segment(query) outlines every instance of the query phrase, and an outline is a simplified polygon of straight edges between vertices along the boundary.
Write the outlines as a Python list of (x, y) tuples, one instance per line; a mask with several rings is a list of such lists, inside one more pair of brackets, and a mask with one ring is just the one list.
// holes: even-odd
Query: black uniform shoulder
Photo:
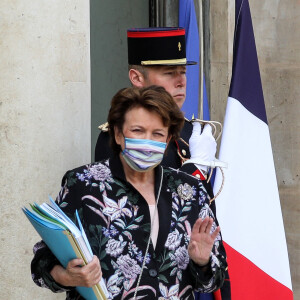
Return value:
[(181, 132), (181, 138), (183, 138), (183, 139), (188, 141), (192, 133), (193, 127), (192, 123), (187, 119), (185, 117), (185, 120), (183, 128)]
[(99, 161), (109, 158), (113, 155), (113, 151), (110, 146), (110, 135), (108, 131), (104, 131), (102, 130), (99, 134), (96, 145), (95, 150), (95, 160), (96, 162)]
[(184, 128), (185, 126), (188, 130), (192, 131), (193, 127), (192, 123), (189, 119), (185, 118), (185, 119)]

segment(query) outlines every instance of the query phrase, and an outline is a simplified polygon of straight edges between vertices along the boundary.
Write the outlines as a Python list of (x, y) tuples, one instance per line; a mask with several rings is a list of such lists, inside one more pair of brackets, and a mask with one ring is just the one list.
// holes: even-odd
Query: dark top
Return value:
[[(104, 279), (109, 292), (113, 299), (128, 299), (133, 297), (139, 274), (142, 273), (137, 299), (168, 299), (171, 295), (180, 299), (194, 299), (194, 291), (211, 292), (221, 287), (223, 283), (227, 266), (225, 252), (222, 242), (221, 233), (217, 237), (213, 246), (209, 263), (206, 268), (200, 267), (190, 260), (187, 249), (190, 237), (191, 229), (198, 217), (203, 218), (208, 215), (215, 218), (209, 206), (209, 198), (200, 180), (183, 172), (159, 166), (155, 170), (155, 194), (158, 195), (159, 186), (161, 189), (160, 196), (157, 201), (158, 205), (159, 227), (156, 249), (151, 242), (143, 271), (142, 265), (150, 232), (150, 214), (148, 204), (141, 194), (126, 180), (122, 165), (119, 157), (115, 156), (111, 159), (83, 166), (66, 173), (62, 181), (62, 189), (57, 198), (57, 202), (65, 213), (75, 221), (75, 211), (77, 209), (94, 254), (99, 257)], [(57, 261), (45, 244), (38, 244), (38, 249), (32, 262), (32, 273), (34, 281), (39, 285), (47, 286), (53, 291), (67, 291), (67, 300), (82, 299), (74, 288), (61, 287), (54, 281), (49, 272)], [(218, 225), (214, 221), (213, 228)]]

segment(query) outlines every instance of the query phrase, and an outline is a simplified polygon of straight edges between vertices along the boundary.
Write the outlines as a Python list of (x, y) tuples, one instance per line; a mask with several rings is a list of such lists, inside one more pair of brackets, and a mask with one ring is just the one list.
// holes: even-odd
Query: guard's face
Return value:
[(145, 87), (152, 85), (158, 85), (163, 87), (171, 94), (177, 105), (181, 108), (185, 100), (186, 94), (186, 66), (155, 66), (147, 68), (147, 72), (148, 76), (145, 80)]

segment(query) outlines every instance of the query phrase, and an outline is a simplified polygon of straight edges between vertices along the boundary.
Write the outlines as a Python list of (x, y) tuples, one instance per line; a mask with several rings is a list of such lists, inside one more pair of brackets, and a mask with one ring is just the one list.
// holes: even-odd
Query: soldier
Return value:
[[(141, 28), (139, 29), (129, 29), (127, 33), (128, 41), (128, 52), (129, 78), (133, 86), (141, 88), (153, 85), (159, 85), (164, 87), (173, 97), (178, 106), (181, 108), (185, 100), (186, 94), (186, 67), (197, 63), (192, 61), (187, 61), (185, 49), (185, 30), (182, 28)], [(206, 124), (202, 133), (201, 131), (200, 124), (195, 124), (193, 139), (189, 141), (193, 130), (193, 125), (186, 119), (180, 139), (168, 145), (168, 150), (161, 165), (178, 168), (191, 174), (195, 175), (199, 178), (204, 179), (207, 171), (207, 166), (203, 165), (203, 161), (208, 163), (215, 159), (216, 147), (216, 142), (212, 135), (210, 126)], [(109, 145), (109, 135), (107, 132), (107, 123), (98, 127), (102, 130), (98, 138), (95, 150), (95, 162), (112, 156), (112, 152)], [(192, 157), (194, 162), (196, 157), (201, 163), (199, 169), (193, 164), (188, 164), (188, 159)], [(206, 185), (211, 197), (212, 195), (211, 188)], [(182, 167), (183, 162), (187, 163)], [(188, 142), (193, 142), (190, 146)]]

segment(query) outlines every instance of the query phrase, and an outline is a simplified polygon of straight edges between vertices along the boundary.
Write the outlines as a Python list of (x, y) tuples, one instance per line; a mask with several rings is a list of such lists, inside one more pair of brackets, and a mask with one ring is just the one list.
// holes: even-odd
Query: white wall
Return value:
[(39, 203), (47, 201), (48, 194), (55, 197), (59, 190), (61, 179), (65, 171), (90, 161), (91, 146), (90, 141), (91, 124), (90, 109), (90, 50), (89, 1), (79, 0), (30, 0), (1, 0), (0, 5), (0, 181), (0, 283), (1, 299), (64, 299), (63, 295), (57, 296), (46, 290), (36, 287), (30, 277), (30, 262), (32, 258), (32, 246), (39, 238), (21, 211), (21, 207), (35, 201)]

